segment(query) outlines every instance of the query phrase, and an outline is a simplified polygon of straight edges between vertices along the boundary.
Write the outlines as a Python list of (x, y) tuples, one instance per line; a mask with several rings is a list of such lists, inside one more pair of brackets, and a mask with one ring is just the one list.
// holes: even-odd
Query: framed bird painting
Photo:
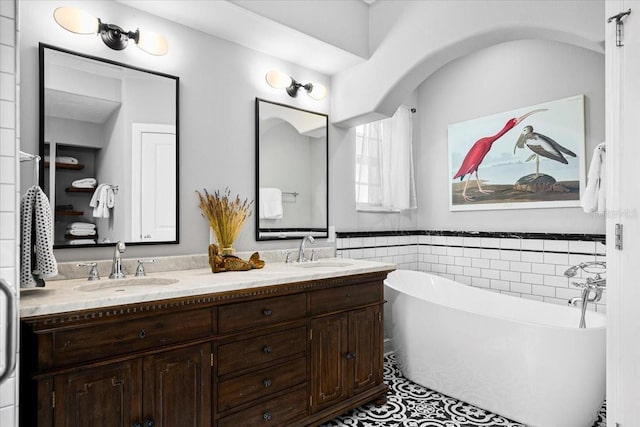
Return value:
[(450, 125), (448, 129), (449, 189), (450, 211), (474, 210), (567, 207), (579, 206), (585, 179), (585, 138), (584, 95), (578, 95)]

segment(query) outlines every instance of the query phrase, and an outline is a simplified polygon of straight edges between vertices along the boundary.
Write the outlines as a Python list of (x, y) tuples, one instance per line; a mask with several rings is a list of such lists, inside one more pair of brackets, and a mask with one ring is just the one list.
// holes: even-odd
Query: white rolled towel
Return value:
[(69, 240), (68, 243), (69, 245), (73, 245), (92, 244), (96, 244), (96, 241), (92, 239), (75, 239), (73, 240)]
[[(71, 164), (75, 165), (79, 163), (78, 159), (74, 157), (70, 156), (57, 156), (56, 159), (56, 163), (67, 164)], [(45, 156), (45, 161), (50, 161), (50, 156)]]
[(68, 229), (67, 232), (69, 235), (76, 236), (95, 236), (96, 234), (96, 230), (94, 229)]
[(82, 179), (76, 180), (72, 182), (71, 186), (75, 188), (94, 188), (97, 184), (97, 180), (94, 178), (84, 178)]
[(96, 225), (92, 223), (86, 222), (74, 222), (67, 225), (67, 229), (74, 229), (83, 230), (87, 229), (90, 230), (94, 230), (96, 227)]

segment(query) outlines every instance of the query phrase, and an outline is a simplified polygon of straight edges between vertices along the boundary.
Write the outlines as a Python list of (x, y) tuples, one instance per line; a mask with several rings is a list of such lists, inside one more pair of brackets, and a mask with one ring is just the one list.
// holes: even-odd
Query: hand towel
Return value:
[(55, 276), (58, 272), (57, 263), (53, 251), (53, 222), (49, 200), (40, 187), (34, 186), (29, 188), (21, 200), (21, 232), (22, 236), (21, 245), (20, 287), (44, 287), (44, 278)]
[(586, 213), (596, 213), (603, 214), (606, 209), (606, 186), (604, 180), (605, 175), (606, 151), (606, 145), (603, 141), (594, 150), (588, 173), (587, 184), (581, 201), (581, 205)]
[(76, 180), (72, 182), (71, 186), (75, 188), (94, 188), (97, 184), (97, 180), (94, 178), (84, 178), (82, 179)]
[(115, 205), (115, 193), (111, 184), (100, 184), (96, 189), (89, 204), (93, 208), (93, 216), (99, 218), (109, 218), (110, 214), (109, 209), (112, 209)]
[(259, 218), (264, 219), (279, 219), (283, 218), (282, 191), (277, 188), (260, 188), (259, 193), (260, 202), (259, 203)]

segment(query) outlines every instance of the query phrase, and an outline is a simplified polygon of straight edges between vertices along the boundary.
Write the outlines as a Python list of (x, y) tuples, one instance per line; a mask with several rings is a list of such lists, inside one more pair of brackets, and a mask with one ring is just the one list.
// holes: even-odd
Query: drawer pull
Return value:
[(270, 412), (265, 412), (263, 415), (263, 419), (266, 421), (270, 421), (272, 418), (272, 414), (271, 416)]
[(135, 427), (143, 427), (141, 423), (137, 422), (132, 426)]
[(264, 387), (267, 388), (271, 386), (272, 384), (272, 380), (268, 378), (266, 379), (264, 379), (263, 382)]
[(151, 419), (147, 419), (145, 422), (145, 427), (154, 427), (155, 424), (153, 420)]
[(265, 308), (264, 310), (263, 308), (263, 315), (266, 316), (271, 316), (272, 314), (272, 310), (270, 309)]
[(142, 330), (140, 330), (139, 334), (139, 338), (144, 339), (146, 336), (146, 332), (143, 328)]
[(351, 294), (349, 293), (346, 294), (346, 299), (350, 299), (351, 298)]
[(266, 354), (270, 354), (272, 351), (272, 347), (267, 345), (266, 344), (263, 348), (263, 352)]
[(346, 355), (346, 359), (352, 359), (356, 357), (356, 353), (354, 352), (348, 352)]

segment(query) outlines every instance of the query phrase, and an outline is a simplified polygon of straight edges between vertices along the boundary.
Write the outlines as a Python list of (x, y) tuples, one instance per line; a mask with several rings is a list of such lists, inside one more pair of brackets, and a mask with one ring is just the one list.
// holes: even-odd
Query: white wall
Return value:
[[(556, 42), (536, 40), (503, 43), (477, 52), (447, 64), (424, 81), (418, 90), (420, 124), (416, 154), (417, 185), (419, 205), (418, 229), (446, 230), (546, 232), (567, 233), (604, 233), (604, 218), (593, 214), (586, 214), (579, 208), (449, 212), (448, 187), (449, 179), (447, 152), (447, 126), (454, 123), (579, 94), (585, 94), (586, 167), (588, 166), (595, 146), (604, 140), (604, 55), (584, 49)], [(503, 138), (495, 143), (515, 145), (515, 139), (507, 140)]]
[[(17, 126), (17, 88), (19, 84), (17, 51), (18, 37), (17, 28), (18, 16), (15, 1), (1, 0), (0, 5), (0, 276), (14, 286), (18, 287), (17, 259), (19, 247), (18, 227), (19, 195), (18, 163), (16, 155), (20, 135)], [(18, 425), (18, 377), (17, 372), (0, 386), (0, 424), (4, 427), (13, 427)], [(0, 331), (5, 331), (5, 326), (3, 322), (6, 311), (4, 297), (0, 297), (0, 312), (3, 318), (0, 322)], [(0, 365), (4, 366), (5, 342), (4, 332), (0, 332), (0, 347), (2, 351), (0, 358)], [(35, 164), (29, 163), (30, 178)]]
[(427, 1), (395, 0), (375, 2), (371, 7), (370, 29), (371, 55), (368, 61), (342, 71), (333, 76), (332, 121), (342, 126), (349, 126), (385, 116), (389, 117), (412, 91), (430, 74), (445, 64), (478, 50), (502, 42), (527, 39), (558, 40), (603, 53), (604, 27), (604, 1), (567, 0), (559, 1), (533, 0), (502, 0), (464, 1), (434, 0)]
[(247, 0), (230, 0), (235, 4), (321, 40), (363, 58), (368, 58), (369, 54), (368, 34), (369, 30), (369, 6), (361, 0), (308, 0), (302, 1), (280, 0), (263, 1)]
[[(205, 253), (209, 240), (209, 228), (199, 210), (195, 191), (205, 188), (211, 191), (228, 187), (243, 198), (255, 199), (255, 159), (254, 110), (255, 96), (322, 113), (328, 113), (330, 100), (316, 101), (303, 94), (291, 99), (284, 91), (271, 88), (264, 83), (264, 76), (268, 70), (276, 68), (295, 76), (305, 76), (330, 88), (330, 82), (326, 76), (182, 26), (111, 1), (87, 2), (30, 1), (20, 2), (22, 37), (20, 45), (21, 77), (24, 83), (21, 92), (21, 110), (22, 148), (38, 152), (38, 41), (180, 77), (180, 245), (129, 246), (125, 257)], [(150, 56), (133, 45), (122, 51), (109, 50), (97, 37), (73, 34), (59, 27), (52, 18), (53, 9), (61, 5), (81, 7), (97, 16), (126, 28), (144, 28), (164, 34), (169, 40), (170, 50), (168, 55), (161, 57)], [(295, 246), (295, 242), (255, 242), (255, 217), (251, 216), (235, 245), (237, 251)], [(106, 259), (112, 256), (112, 248), (96, 248), (90, 250), (66, 249), (56, 251), (57, 260)]]

